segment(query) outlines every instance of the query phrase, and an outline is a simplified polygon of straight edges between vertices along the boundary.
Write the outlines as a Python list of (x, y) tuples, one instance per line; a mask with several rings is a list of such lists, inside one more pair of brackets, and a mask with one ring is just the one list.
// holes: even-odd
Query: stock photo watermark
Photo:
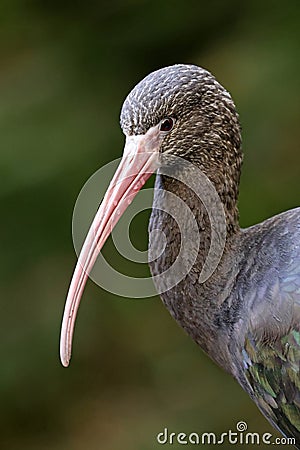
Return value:
[(197, 446), (206, 445), (247, 445), (251, 446), (256, 445), (258, 446), (263, 445), (295, 445), (296, 441), (295, 438), (275, 437), (269, 432), (263, 433), (252, 432), (248, 431), (248, 424), (244, 421), (238, 421), (234, 430), (230, 429), (224, 432), (219, 433), (211, 432), (193, 432), (187, 433), (170, 431), (167, 427), (157, 434), (156, 439), (157, 443), (161, 445), (199, 445)]
[[(88, 276), (98, 285), (111, 293), (130, 298), (147, 298), (170, 290), (182, 280), (190, 271), (196, 260), (201, 241), (201, 237), (197, 223), (193, 213), (188, 206), (179, 196), (167, 191), (160, 191), (159, 202), (159, 208), (175, 220), (179, 228), (181, 237), (181, 243), (177, 258), (171, 266), (161, 274), (140, 278), (126, 275), (112, 267), (101, 253), (98, 256), (92, 271)], [(214, 186), (205, 174), (197, 167), (191, 163), (177, 156), (172, 155), (168, 156), (168, 165), (162, 165), (158, 170), (159, 174), (172, 178), (182, 183), (202, 202), (208, 215), (211, 228), (211, 239), (210, 248), (199, 277), (199, 282), (203, 283), (210, 277), (217, 267), (223, 254), (226, 238), (226, 221), (223, 205)], [(129, 232), (130, 224), (136, 215), (152, 207), (155, 188), (143, 188), (133, 202), (130, 193), (122, 201), (126, 203), (126, 209), (121, 220), (121, 224), (109, 230), (115, 247), (118, 253), (130, 261), (145, 264), (156, 259), (164, 252), (166, 238), (161, 230), (155, 230), (151, 233), (160, 233), (159, 239), (154, 240), (161, 245), (150, 247), (148, 251), (141, 251), (135, 248), (130, 241)], [(98, 209), (99, 201), (107, 189), (109, 182), (122, 159), (117, 159), (100, 168), (87, 181), (79, 194), (74, 208), (72, 225), (73, 231), (73, 239), (75, 250), (78, 256), (88, 229), (93, 227), (92, 219)], [(116, 208), (113, 214), (120, 215), (121, 203)], [(122, 178), (112, 187), (116, 188), (125, 180)], [(136, 176), (138, 169), (133, 168), (136, 172), (131, 172), (129, 177)], [(177, 166), (182, 167), (178, 172), (173, 168)], [(96, 236), (97, 230), (93, 232)]]

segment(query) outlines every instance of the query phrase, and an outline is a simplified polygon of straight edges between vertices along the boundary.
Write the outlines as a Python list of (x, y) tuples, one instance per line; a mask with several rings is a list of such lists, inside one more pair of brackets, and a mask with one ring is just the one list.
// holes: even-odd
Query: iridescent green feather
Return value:
[(299, 369), (300, 353), (300, 332), (294, 329), (280, 339), (273, 342), (264, 342), (261, 340), (256, 340), (250, 332), (246, 338), (243, 354), (244, 358), (244, 363), (246, 376), (252, 388), (256, 401), (266, 416), (270, 418), (283, 433), (287, 436), (295, 436), (300, 445), (300, 373)]

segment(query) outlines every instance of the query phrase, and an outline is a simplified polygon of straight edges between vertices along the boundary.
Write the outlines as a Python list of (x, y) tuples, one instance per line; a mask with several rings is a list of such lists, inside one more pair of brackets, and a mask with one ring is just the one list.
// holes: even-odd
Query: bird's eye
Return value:
[(174, 120), (171, 118), (167, 118), (163, 120), (162, 119), (160, 127), (160, 131), (167, 132), (171, 131), (174, 125)]

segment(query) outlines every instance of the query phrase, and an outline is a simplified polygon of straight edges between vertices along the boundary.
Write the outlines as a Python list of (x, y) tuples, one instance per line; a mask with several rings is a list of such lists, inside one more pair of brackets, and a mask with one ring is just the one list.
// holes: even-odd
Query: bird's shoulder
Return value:
[(271, 218), (258, 225), (244, 230), (243, 243), (244, 252), (238, 292), (250, 313), (254, 328), (268, 329), (272, 321), (276, 329), (281, 325), (289, 327), (293, 322), (300, 323), (300, 208), (296, 208)]
[(249, 253), (241, 273), (243, 280), (239, 293), (243, 298), (246, 317), (241, 325), (240, 333), (241, 355), (246, 384), (242, 383), (269, 420), (287, 436), (293, 436), (300, 440), (300, 207), (278, 215), (244, 231), (244, 247)]

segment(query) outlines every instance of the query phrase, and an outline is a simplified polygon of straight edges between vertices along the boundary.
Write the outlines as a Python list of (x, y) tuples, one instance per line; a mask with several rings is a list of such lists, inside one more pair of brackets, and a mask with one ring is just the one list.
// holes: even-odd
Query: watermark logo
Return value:
[(296, 441), (295, 438), (289, 437), (275, 437), (270, 433), (260, 433), (248, 431), (248, 424), (244, 421), (239, 421), (236, 425), (235, 430), (230, 430), (218, 434), (214, 432), (192, 432), (188, 433), (184, 432), (172, 432), (166, 427), (162, 432), (158, 433), (156, 437), (158, 444), (164, 445), (168, 444), (171, 445), (175, 444), (184, 445), (190, 444), (195, 445), (242, 445), (240, 444), (253, 446), (254, 445), (295, 445)]
[[(153, 197), (159, 196), (159, 208), (171, 216), (175, 221), (180, 231), (181, 243), (177, 257), (172, 266), (160, 274), (153, 277), (149, 276), (142, 278), (125, 275), (111, 266), (101, 253), (97, 256), (97, 260), (89, 276), (98, 285), (111, 293), (130, 298), (144, 298), (151, 297), (169, 290), (179, 283), (190, 271), (196, 260), (201, 243), (202, 237), (193, 212), (179, 195), (160, 189), (158, 194), (154, 188), (141, 190), (133, 202), (130, 193), (124, 200), (128, 206), (123, 216), (111, 232), (114, 245), (117, 251), (128, 260), (143, 264), (156, 259), (165, 249), (166, 237), (160, 228), (151, 232), (160, 234), (159, 239), (155, 235), (155, 242), (160, 242), (159, 248), (150, 248), (150, 252), (137, 250), (130, 241), (129, 232), (130, 224), (134, 217), (141, 212), (152, 207)], [(210, 277), (217, 267), (220, 261), (224, 250), (226, 238), (226, 220), (223, 205), (214, 186), (208, 178), (197, 166), (177, 156), (169, 155), (167, 163), (158, 168), (158, 173), (169, 177), (181, 183), (193, 193), (201, 202), (208, 215), (210, 226), (210, 248), (199, 277), (199, 282), (203, 283)], [(78, 197), (74, 208), (72, 226), (74, 247), (78, 257), (83, 242), (92, 221), (111, 179), (121, 160), (117, 159), (104, 166), (94, 173), (83, 187)], [(121, 214), (117, 206), (114, 214)], [(131, 171), (130, 176), (136, 175)]]

